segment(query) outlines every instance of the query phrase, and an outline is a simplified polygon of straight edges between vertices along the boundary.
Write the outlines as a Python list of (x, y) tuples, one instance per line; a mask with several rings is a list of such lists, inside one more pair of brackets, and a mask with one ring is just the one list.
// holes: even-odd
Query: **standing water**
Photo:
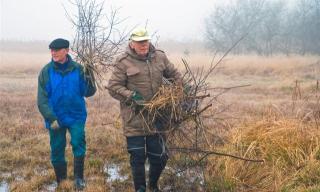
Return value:
[(109, 164), (104, 166), (104, 172), (107, 173), (107, 182), (112, 183), (114, 181), (124, 181), (128, 179), (128, 176), (126, 175), (121, 175), (120, 172), (120, 166), (115, 164)]
[(9, 186), (7, 182), (3, 181), (1, 182), (0, 183), (0, 192), (9, 192)]

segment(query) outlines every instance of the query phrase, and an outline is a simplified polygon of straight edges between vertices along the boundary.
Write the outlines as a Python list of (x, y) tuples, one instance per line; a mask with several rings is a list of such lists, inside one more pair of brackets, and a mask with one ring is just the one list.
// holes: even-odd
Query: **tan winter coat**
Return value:
[(181, 81), (181, 75), (174, 66), (168, 59), (164, 52), (160, 50), (157, 50), (150, 44), (149, 56), (144, 58), (140, 57), (129, 47), (127, 48), (126, 52), (119, 56), (116, 61), (113, 73), (109, 81), (108, 89), (111, 96), (120, 101), (120, 109), (122, 118), (124, 133), (125, 136), (140, 136), (154, 134), (154, 129), (151, 125), (147, 125), (144, 119), (146, 115), (142, 116), (140, 113), (136, 114), (133, 109), (124, 102), (129, 101), (134, 91), (139, 91), (146, 101), (148, 101), (155, 95), (162, 83), (162, 77), (171, 78), (177, 81)]

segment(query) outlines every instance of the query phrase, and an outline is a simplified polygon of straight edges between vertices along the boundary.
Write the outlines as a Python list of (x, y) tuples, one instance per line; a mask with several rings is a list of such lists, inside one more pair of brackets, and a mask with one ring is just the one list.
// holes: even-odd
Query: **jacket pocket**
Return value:
[(133, 67), (129, 67), (126, 72), (127, 74), (127, 76), (134, 76), (140, 73), (140, 72), (139, 68)]
[(127, 88), (130, 90), (138, 90), (140, 85), (145, 81), (144, 76), (144, 75), (140, 70), (138, 67), (129, 67), (126, 72), (128, 80), (127, 84)]

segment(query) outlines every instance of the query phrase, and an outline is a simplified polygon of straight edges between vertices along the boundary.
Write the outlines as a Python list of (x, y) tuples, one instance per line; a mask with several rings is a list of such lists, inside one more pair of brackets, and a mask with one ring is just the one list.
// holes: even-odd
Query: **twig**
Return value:
[(265, 161), (266, 160), (258, 159), (251, 159), (237, 156), (230, 154), (220, 152), (212, 151), (203, 150), (197, 149), (179, 148), (168, 148), (171, 150), (180, 152), (185, 153), (203, 153), (206, 155), (199, 160), (199, 161), (203, 160), (206, 156), (212, 155), (212, 154), (221, 156), (225, 156), (241, 160), (246, 161), (260, 163), (264, 163)]

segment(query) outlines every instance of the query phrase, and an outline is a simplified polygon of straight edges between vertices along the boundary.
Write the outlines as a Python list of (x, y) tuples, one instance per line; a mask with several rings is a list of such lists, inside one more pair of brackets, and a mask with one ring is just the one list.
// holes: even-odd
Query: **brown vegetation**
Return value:
[[(319, 151), (320, 147), (319, 123), (319, 99), (316, 84), (320, 69), (318, 57), (311, 56), (307, 57), (296, 56), (288, 57), (277, 56), (270, 58), (251, 56), (229, 56), (225, 61), (210, 78), (211, 86), (217, 88), (248, 84), (252, 86), (231, 90), (219, 97), (216, 105), (210, 108), (210, 113), (215, 113), (215, 119), (206, 118), (205, 123), (210, 132), (209, 139), (212, 145), (208, 150), (215, 150), (244, 157), (258, 159), (264, 159), (265, 163), (252, 163), (226, 157), (210, 155), (202, 162), (206, 170), (190, 170), (181, 177), (182, 173), (174, 177), (171, 169), (180, 157), (173, 157), (161, 180), (161, 186), (172, 185), (171, 189), (180, 189), (184, 191), (203, 191), (200, 176), (204, 178), (206, 191), (316, 191), (320, 189)], [(54, 174), (50, 164), (49, 139), (36, 105), (37, 74), (42, 66), (48, 62), (49, 54), (42, 54), (0, 53), (1, 58), (0, 69), (0, 181), (9, 182), (11, 191), (48, 191), (54, 179)], [(100, 92), (94, 97), (87, 100), (88, 107), (87, 138), (88, 151), (85, 166), (85, 173), (88, 185), (86, 191), (132, 191), (127, 152), (122, 132), (118, 108), (118, 103), (105, 92)], [(111, 176), (104, 170), (111, 164), (120, 165), (120, 173), (129, 176), (122, 180), (107, 182)], [(210, 64), (210, 55), (191, 55), (188, 62), (193, 67)], [(72, 191), (72, 154), (69, 144), (67, 150), (69, 180), (62, 187), (67, 191)], [(292, 95), (296, 85), (298, 79), (301, 96), (292, 101)], [(180, 55), (169, 55), (172, 61), (183, 66), (180, 60)], [(211, 94), (215, 94), (218, 90), (212, 89)], [(197, 175), (199, 179), (190, 179)]]

